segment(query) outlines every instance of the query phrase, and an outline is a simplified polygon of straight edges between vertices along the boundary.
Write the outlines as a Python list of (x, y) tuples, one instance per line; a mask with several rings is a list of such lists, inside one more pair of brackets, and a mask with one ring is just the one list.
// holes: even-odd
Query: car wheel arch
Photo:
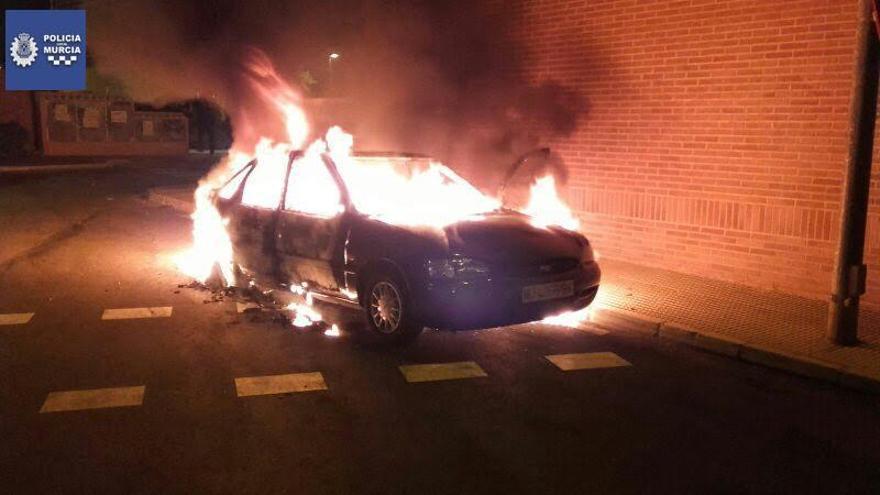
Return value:
[(367, 263), (359, 270), (357, 287), (358, 301), (361, 306), (365, 306), (367, 285), (375, 273), (385, 272), (389, 272), (399, 277), (403, 284), (406, 291), (411, 294), (409, 281), (403, 269), (397, 263), (390, 259), (386, 258), (380, 258)]

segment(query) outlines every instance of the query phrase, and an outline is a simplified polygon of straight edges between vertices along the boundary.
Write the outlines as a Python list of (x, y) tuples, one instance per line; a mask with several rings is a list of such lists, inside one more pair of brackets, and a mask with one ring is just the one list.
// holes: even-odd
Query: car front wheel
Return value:
[(368, 325), (373, 335), (383, 341), (396, 342), (402, 342), (411, 340), (418, 336), (423, 327), (413, 313), (406, 288), (398, 276), (387, 273), (380, 273), (370, 279), (366, 286), (365, 312)]

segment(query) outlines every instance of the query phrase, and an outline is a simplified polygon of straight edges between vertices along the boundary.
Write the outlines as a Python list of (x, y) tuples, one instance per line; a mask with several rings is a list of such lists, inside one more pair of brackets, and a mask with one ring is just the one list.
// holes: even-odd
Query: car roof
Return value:
[(417, 153), (386, 151), (356, 151), (351, 154), (356, 158), (399, 158), (422, 159), (429, 159), (431, 158), (427, 155)]

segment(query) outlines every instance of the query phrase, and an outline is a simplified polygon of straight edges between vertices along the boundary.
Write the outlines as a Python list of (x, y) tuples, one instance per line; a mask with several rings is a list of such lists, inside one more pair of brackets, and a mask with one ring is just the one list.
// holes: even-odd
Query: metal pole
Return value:
[(866, 268), (863, 262), (874, 132), (877, 104), (878, 78), (878, 39), (872, 16), (874, 0), (860, 0), (855, 73), (850, 112), (850, 140), (840, 224), (840, 232), (831, 299), (829, 306), (827, 333), (829, 339), (840, 345), (854, 345), (858, 343), (859, 298), (865, 291)]

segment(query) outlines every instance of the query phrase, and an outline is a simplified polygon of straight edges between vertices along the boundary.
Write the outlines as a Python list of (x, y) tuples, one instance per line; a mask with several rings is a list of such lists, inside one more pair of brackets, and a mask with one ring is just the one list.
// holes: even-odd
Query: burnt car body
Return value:
[[(392, 340), (414, 336), (425, 326), (444, 329), (484, 328), (533, 321), (566, 311), (582, 309), (595, 299), (601, 275), (588, 240), (581, 234), (561, 228), (532, 226), (527, 215), (503, 208), (435, 230), (395, 225), (359, 212), (352, 202), (345, 182), (331, 156), (324, 154), (321, 161), (326, 170), (325, 186), (336, 191), (297, 191), (296, 180), (300, 154), (291, 154), (279, 194), (273, 192), (259, 207), (247, 200), (249, 181), (259, 181), (260, 163), (254, 160), (211, 195), (214, 203), (227, 222), (237, 268), (261, 285), (289, 287), (304, 284), (321, 299), (362, 308), (374, 333)], [(317, 193), (339, 199), (340, 210), (318, 213), (297, 206), (297, 193), (313, 195)], [(393, 154), (393, 158), (403, 162), (420, 159), (416, 155)]]

